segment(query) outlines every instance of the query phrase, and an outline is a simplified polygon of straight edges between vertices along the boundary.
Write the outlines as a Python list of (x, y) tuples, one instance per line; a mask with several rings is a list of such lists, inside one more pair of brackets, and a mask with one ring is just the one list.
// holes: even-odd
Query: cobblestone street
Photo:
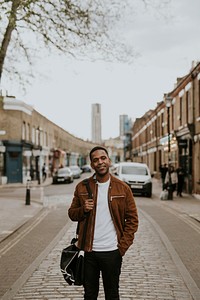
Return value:
[[(160, 238), (151, 225), (148, 220), (147, 221), (141, 213), (140, 218), (140, 226), (134, 243), (125, 256), (123, 260), (123, 266), (120, 285), (120, 294), (122, 300), (135, 299), (140, 300), (188, 300), (193, 299), (184, 283), (182, 278)], [(70, 241), (75, 231), (75, 226), (73, 223), (70, 228), (52, 251), (47, 256), (32, 275), (26, 283), (13, 298), (15, 300), (24, 299), (41, 299), (45, 300), (56, 299), (71, 299), (76, 300), (83, 299), (83, 291), (81, 287), (69, 286), (65, 283), (59, 268), (59, 264), (61, 249), (65, 247)], [(99, 299), (104, 299), (104, 295), (101, 286)]]

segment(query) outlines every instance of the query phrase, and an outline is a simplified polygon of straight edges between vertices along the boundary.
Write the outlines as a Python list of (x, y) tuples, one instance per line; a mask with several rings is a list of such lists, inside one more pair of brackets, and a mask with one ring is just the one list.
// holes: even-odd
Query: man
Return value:
[(44, 162), (42, 169), (42, 173), (43, 183), (45, 181), (47, 176), (46, 169), (46, 165)]
[(76, 187), (73, 200), (68, 212), (71, 220), (79, 222), (79, 228), (78, 247), (80, 247), (83, 234), (83, 229), (86, 218), (88, 215), (88, 223), (85, 241), (85, 262), (84, 297), (85, 300), (97, 300), (99, 289), (99, 279), (101, 271), (106, 300), (119, 300), (119, 279), (121, 271), (122, 257), (133, 242), (135, 233), (138, 228), (138, 217), (136, 205), (130, 188), (126, 184), (109, 173), (109, 169), (111, 162), (106, 149), (100, 146), (96, 146), (90, 152), (91, 167), (95, 170), (95, 174), (88, 179), (91, 190), (93, 195), (93, 199), (88, 199), (88, 193), (82, 180)]
[(177, 172), (178, 181), (177, 186), (177, 196), (178, 196), (182, 197), (182, 193), (184, 184), (184, 180), (185, 174), (184, 170), (182, 166), (178, 167), (180, 168), (177, 168), (176, 172)]
[(162, 188), (164, 191), (165, 187), (165, 180), (166, 174), (168, 170), (168, 168), (166, 164), (166, 163), (162, 166), (161, 164), (160, 169), (160, 170), (162, 182)]

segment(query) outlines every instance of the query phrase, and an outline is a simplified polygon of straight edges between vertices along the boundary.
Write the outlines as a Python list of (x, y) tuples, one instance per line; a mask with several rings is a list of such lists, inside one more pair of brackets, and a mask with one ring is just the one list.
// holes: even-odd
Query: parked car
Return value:
[(84, 173), (87, 172), (91, 172), (92, 170), (91, 166), (87, 164), (85, 166), (84, 164), (81, 168), (81, 169)]
[(129, 162), (123, 162), (119, 163), (114, 174), (118, 177), (123, 181), (129, 185), (134, 194), (138, 193), (144, 195), (148, 197), (152, 197), (152, 177), (149, 169), (147, 165), (143, 163)]
[(74, 179), (72, 171), (67, 167), (62, 168), (58, 169), (54, 176), (53, 177), (53, 181), (54, 185), (56, 183), (64, 183), (68, 182), (69, 183), (73, 182)]
[(82, 173), (82, 171), (79, 166), (75, 165), (71, 166), (69, 166), (69, 167), (73, 174), (74, 179), (80, 178)]

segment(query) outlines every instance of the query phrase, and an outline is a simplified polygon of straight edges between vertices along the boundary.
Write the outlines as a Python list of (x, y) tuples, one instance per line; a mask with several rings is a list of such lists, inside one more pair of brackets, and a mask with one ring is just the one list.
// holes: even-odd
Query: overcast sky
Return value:
[(119, 114), (127, 114), (134, 122), (135, 118), (140, 117), (147, 111), (156, 107), (157, 102), (163, 100), (163, 94), (169, 92), (173, 89), (177, 77), (185, 76), (190, 70), (192, 61), (200, 61), (200, 0), (171, 0), (170, 4), (158, 12), (150, 8), (147, 12), (141, 5), (137, 10), (137, 14), (127, 15), (120, 29), (129, 44), (133, 44), (136, 51), (141, 55), (130, 65), (117, 63), (94, 62), (70, 60), (64, 57), (52, 56), (39, 62), (35, 68), (45, 77), (33, 80), (32, 84), (27, 90), (25, 95), (12, 84), (6, 84), (9, 93), (29, 104), (33, 105), (35, 109), (55, 123), (76, 136), (85, 139), (91, 139), (91, 103), (100, 103), (102, 111), (102, 139), (119, 136)]

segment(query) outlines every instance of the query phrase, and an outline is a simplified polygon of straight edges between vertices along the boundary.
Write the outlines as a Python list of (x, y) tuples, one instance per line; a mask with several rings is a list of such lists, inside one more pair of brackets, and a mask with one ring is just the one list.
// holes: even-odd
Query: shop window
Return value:
[(3, 176), (4, 174), (4, 154), (2, 153), (0, 153), (0, 176)]

